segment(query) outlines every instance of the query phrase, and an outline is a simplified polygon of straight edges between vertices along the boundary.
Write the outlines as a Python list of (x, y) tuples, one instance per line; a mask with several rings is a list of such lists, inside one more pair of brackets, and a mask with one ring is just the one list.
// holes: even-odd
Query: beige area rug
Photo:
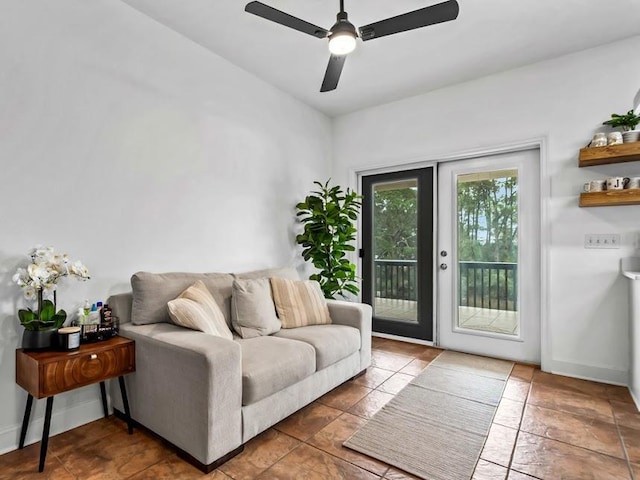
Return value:
[(454, 352), (444, 351), (420, 374), (375, 415), (371, 420), (343, 444), (347, 447), (375, 458), (427, 480), (470, 480), (481, 452), (507, 380), (513, 366), (511, 362)]

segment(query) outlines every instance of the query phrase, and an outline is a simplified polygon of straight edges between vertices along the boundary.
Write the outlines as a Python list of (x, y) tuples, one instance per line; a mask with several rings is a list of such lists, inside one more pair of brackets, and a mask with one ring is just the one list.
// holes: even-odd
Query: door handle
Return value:
[(440, 265), (440, 269), (442, 270), (446, 270), (448, 268), (447, 264), (443, 263), (441, 264)]

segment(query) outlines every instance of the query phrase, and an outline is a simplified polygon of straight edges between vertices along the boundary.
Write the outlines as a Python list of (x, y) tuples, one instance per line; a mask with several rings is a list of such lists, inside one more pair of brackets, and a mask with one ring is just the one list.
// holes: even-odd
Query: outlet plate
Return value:
[(585, 239), (584, 248), (599, 249), (616, 249), (620, 248), (620, 234), (586, 234)]

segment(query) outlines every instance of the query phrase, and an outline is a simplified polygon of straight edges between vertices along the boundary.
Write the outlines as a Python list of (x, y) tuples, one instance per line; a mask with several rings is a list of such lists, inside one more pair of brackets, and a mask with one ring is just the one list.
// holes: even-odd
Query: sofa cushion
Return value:
[(233, 274), (234, 278), (239, 279), (247, 279), (268, 278), (275, 277), (284, 278), (292, 280), (300, 280), (300, 277), (296, 269), (292, 267), (279, 267), (275, 268), (272, 268)]
[(251, 338), (264, 335), (269, 335), (280, 330), (281, 323), (276, 314), (272, 296), (270, 283), (267, 278), (257, 278), (255, 279), (237, 279), (233, 281), (231, 314), (233, 329), (243, 338)]
[(331, 322), (327, 305), (318, 282), (314, 281), (296, 281), (274, 277), (270, 279), (271, 283), (274, 301), (279, 318), (282, 323), (282, 328), (294, 328), (311, 325), (327, 324)]
[(177, 325), (196, 330), (209, 334), (232, 340), (233, 336), (227, 325), (223, 314), (219, 307), (202, 281), (198, 280), (179, 295), (179, 297), (168, 302), (167, 306), (171, 320)]
[(183, 291), (198, 280), (202, 280), (220, 308), (228, 325), (231, 325), (230, 310), (231, 292), (233, 279), (233, 275), (222, 273), (187, 273), (177, 272), (157, 274), (146, 272), (138, 272), (132, 276), (131, 281), (133, 296), (131, 320), (133, 324), (138, 325), (166, 322), (171, 322), (167, 308), (167, 303), (175, 298)]
[(359, 330), (350, 326), (340, 325), (314, 325), (291, 329), (284, 329), (273, 335), (280, 338), (284, 338), (302, 341), (312, 345), (315, 350), (316, 360), (316, 367), (318, 371), (323, 369), (343, 359), (360, 350), (361, 343)]
[(242, 405), (251, 404), (296, 383), (316, 372), (315, 353), (314, 348), (309, 344), (304, 342), (271, 336), (261, 336), (253, 338), (236, 340), (241, 345), (242, 357)]

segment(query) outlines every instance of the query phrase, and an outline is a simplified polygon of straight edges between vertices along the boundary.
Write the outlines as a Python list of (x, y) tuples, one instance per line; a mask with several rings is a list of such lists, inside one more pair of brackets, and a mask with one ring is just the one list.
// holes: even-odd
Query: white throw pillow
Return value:
[(171, 320), (177, 325), (199, 331), (231, 340), (233, 339), (233, 335), (226, 323), (223, 313), (204, 283), (200, 279), (184, 291), (175, 299), (168, 302), (167, 306)]
[(281, 323), (277, 316), (272, 296), (270, 283), (268, 278), (258, 278), (254, 279), (237, 279), (233, 281), (231, 307), (232, 327), (243, 338), (250, 338), (272, 334), (280, 330)]

